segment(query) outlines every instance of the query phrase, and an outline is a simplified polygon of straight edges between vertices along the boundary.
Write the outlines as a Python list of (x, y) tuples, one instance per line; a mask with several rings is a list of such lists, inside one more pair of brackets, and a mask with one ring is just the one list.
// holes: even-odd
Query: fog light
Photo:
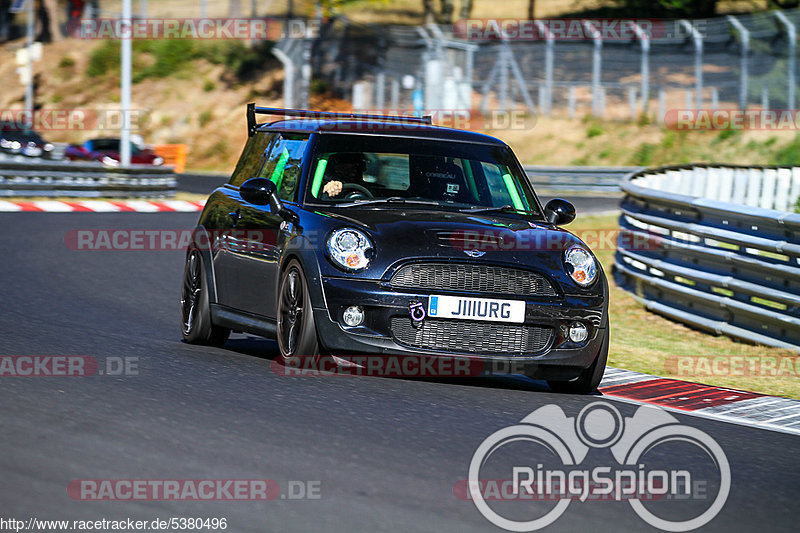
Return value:
[(344, 323), (348, 326), (354, 327), (359, 325), (363, 323), (364, 317), (364, 310), (359, 306), (350, 306), (344, 311), (343, 318)]
[(575, 322), (570, 325), (569, 332), (569, 337), (572, 342), (576, 343), (580, 343), (584, 341), (588, 338), (588, 330), (582, 323)]

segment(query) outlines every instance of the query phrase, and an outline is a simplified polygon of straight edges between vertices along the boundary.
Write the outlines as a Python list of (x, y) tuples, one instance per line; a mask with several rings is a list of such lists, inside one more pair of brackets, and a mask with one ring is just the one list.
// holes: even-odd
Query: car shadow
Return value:
[(273, 360), (277, 357), (278, 353), (277, 341), (261, 337), (244, 334), (233, 334), (223, 347), (223, 349), (236, 352), (243, 355), (255, 356), (262, 359)]
[[(515, 390), (533, 392), (543, 392), (554, 393), (545, 380), (535, 380), (519, 374), (508, 374), (506, 375), (488, 375), (464, 377), (419, 377), (397, 376), (364, 375), (356, 376), (361, 378), (372, 379), (403, 380), (435, 384), (450, 385), (457, 385), (482, 388), (489, 388), (505, 390)], [(274, 361), (278, 353), (277, 341), (244, 334), (234, 334), (222, 348), (243, 355), (251, 356), (270, 361)], [(593, 395), (602, 395), (596, 391)]]

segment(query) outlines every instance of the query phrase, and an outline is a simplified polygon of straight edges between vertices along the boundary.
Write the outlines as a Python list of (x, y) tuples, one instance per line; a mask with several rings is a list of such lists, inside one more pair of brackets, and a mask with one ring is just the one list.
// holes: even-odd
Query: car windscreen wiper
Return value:
[(441, 205), (437, 202), (433, 201), (410, 199), (395, 196), (395, 197), (382, 198), (378, 199), (365, 199), (347, 203), (335, 204), (336, 207), (349, 207), (382, 204), (395, 204), (400, 205), (411, 204), (436, 206)]
[(477, 213), (500, 212), (511, 212), (526, 215), (537, 215), (539, 213), (515, 208), (514, 206), (508, 204), (501, 206), (488, 207), (482, 206), (477, 206), (458, 210), (461, 212), (466, 213)]

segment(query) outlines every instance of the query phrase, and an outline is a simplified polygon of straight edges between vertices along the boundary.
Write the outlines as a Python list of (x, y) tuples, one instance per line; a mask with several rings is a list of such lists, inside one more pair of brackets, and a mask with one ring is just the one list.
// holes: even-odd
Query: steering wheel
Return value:
[(352, 183), (346, 183), (342, 185), (342, 192), (344, 193), (349, 190), (350, 192), (343, 195), (344, 199), (356, 199), (365, 198), (370, 199), (374, 197), (372, 193), (367, 189), (360, 185)]

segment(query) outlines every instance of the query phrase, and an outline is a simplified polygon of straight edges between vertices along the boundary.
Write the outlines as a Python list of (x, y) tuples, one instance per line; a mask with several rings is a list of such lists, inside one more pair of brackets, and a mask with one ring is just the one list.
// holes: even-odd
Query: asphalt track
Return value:
[[(538, 407), (555, 404), (573, 417), (588, 403), (604, 398), (552, 394), (544, 383), (517, 378), (426, 380), (375, 378), (308, 378), (279, 376), (270, 367), (276, 346), (270, 341), (236, 334), (223, 349), (192, 346), (180, 342), (178, 304), (183, 255), (181, 251), (75, 251), (65, 246), (65, 234), (72, 229), (187, 229), (193, 227), (197, 214), (0, 213), (0, 355), (89, 355), (101, 361), (109, 357), (138, 357), (138, 375), (77, 377), (0, 377), (0, 518), (103, 519), (168, 519), (174, 516), (226, 517), (229, 531), (370, 531), (429, 532), (498, 531), (468, 502), (454, 496), (454, 485), (466, 478), (473, 452), (489, 434), (519, 421)], [(732, 482), (727, 504), (703, 531), (796, 531), (800, 496), (800, 437), (675, 413), (681, 424), (702, 430), (721, 445), (731, 466)], [(83, 479), (257, 479), (277, 480), (284, 495), (290, 481), (320, 481), (320, 499), (249, 502), (81, 501), (68, 496), (69, 481)], [(648, 531), (654, 529), (641, 520), (626, 502), (574, 502), (547, 531)], [(657, 458), (665, 464), (692, 467), (703, 459), (677, 450)], [(638, 406), (605, 397), (625, 416), (631, 416)], [(590, 454), (585, 465), (608, 465), (609, 456)]]

